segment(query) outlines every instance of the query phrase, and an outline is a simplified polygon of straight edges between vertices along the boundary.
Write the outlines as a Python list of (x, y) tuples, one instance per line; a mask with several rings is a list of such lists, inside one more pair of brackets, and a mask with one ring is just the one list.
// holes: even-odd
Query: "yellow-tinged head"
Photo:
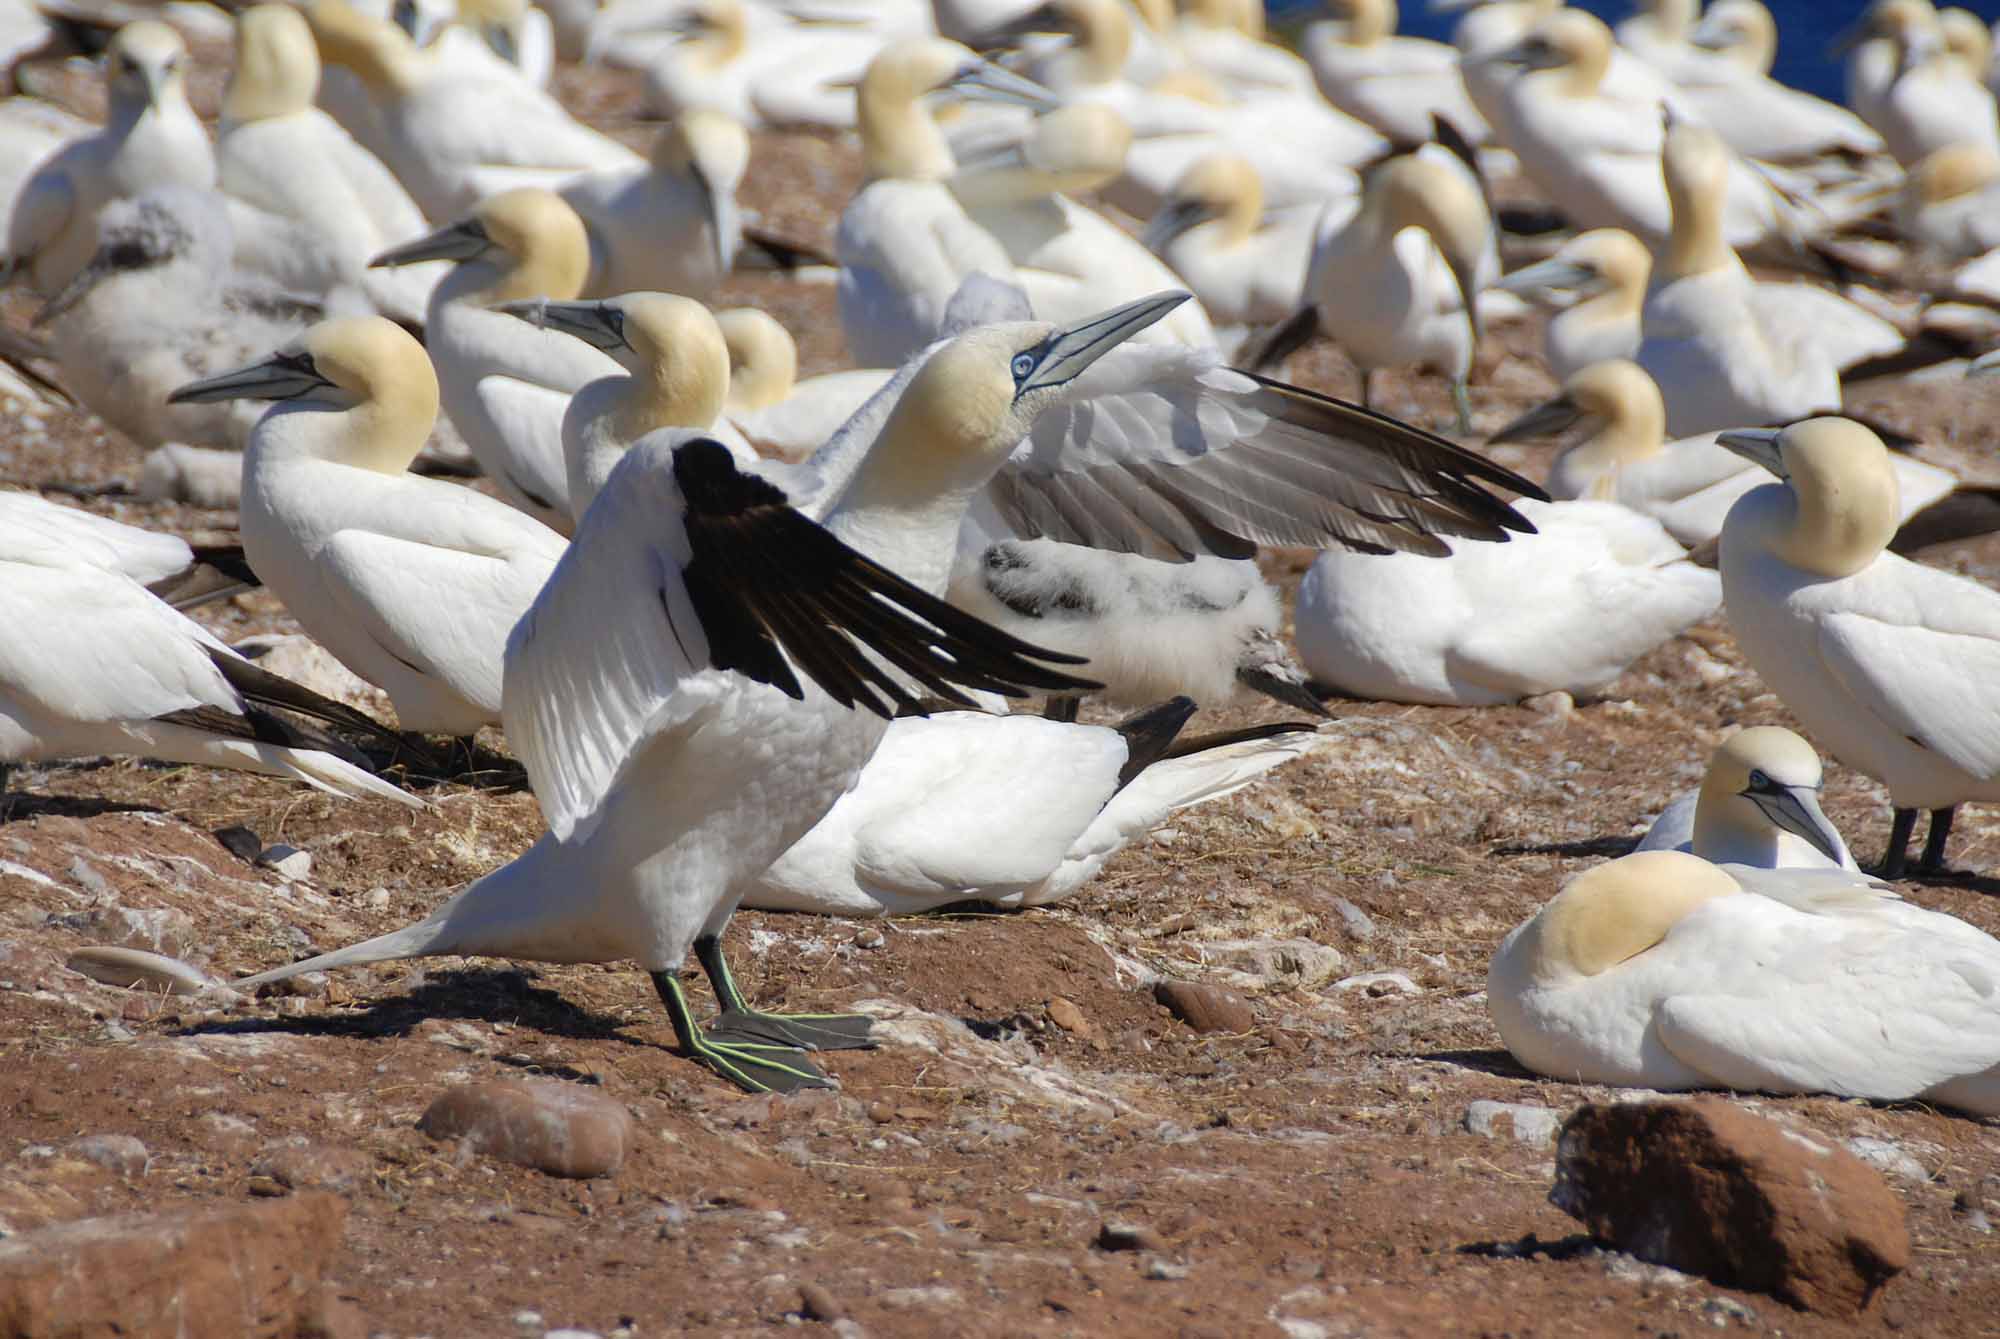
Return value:
[(590, 258), (587, 229), (578, 214), (562, 197), (540, 187), (521, 187), (487, 197), (470, 216), (374, 257), (370, 266), (396, 266), (438, 260), (481, 264), (484, 285), (461, 296), (483, 306), (538, 297), (566, 301), (577, 298), (588, 278)]
[(146, 107), (185, 98), (185, 77), (188, 60), (187, 46), (179, 33), (164, 23), (152, 20), (141, 20), (123, 26), (112, 39), (104, 53), (113, 115), (135, 115)]
[(1496, 245), (1493, 219), (1477, 181), (1469, 170), (1437, 149), (1393, 157), (1370, 171), (1365, 179), (1363, 206), (1390, 235), (1412, 226), (1428, 233), (1455, 279), (1476, 335), (1480, 333), (1476, 302), (1483, 260)]
[(1715, 898), (1740, 893), (1740, 887), (1723, 869), (1691, 855), (1673, 851), (1651, 851), (1632, 854), (1593, 868), (1569, 881), (1527, 928), (1532, 941), (1525, 946), (1530, 979), (1538, 983), (1599, 975), (1659, 944), (1686, 915)]
[(721, 332), (729, 359), (727, 408), (732, 412), (749, 412), (778, 404), (791, 394), (797, 379), (797, 344), (783, 325), (766, 313), (754, 308), (738, 308), (715, 312), (715, 321)]
[(1213, 154), (1200, 159), (1185, 170), (1147, 228), (1145, 244), (1157, 249), (1179, 234), (1209, 221), (1217, 222), (1220, 243), (1238, 246), (1252, 237), (1263, 217), (1264, 196), (1261, 178), (1246, 160), (1231, 154)]
[(1668, 251), (1662, 265), (1662, 281), (1706, 273), (1740, 264), (1724, 233), (1724, 212), (1728, 190), (1730, 152), (1719, 136), (1707, 127), (1678, 121), (1666, 130), (1662, 153), (1662, 170), (1671, 208), (1671, 227)]
[(1788, 832), (1807, 842), (1834, 863), (1842, 863), (1846, 847), (1818, 804), (1824, 774), (1819, 756), (1804, 738), (1784, 727), (1766, 726), (1740, 730), (1715, 750), (1699, 793), (1693, 831), (1693, 850), (1706, 858), (1762, 865), (1777, 864), (1779, 833)]
[(1571, 97), (1589, 97), (1597, 93), (1610, 66), (1614, 43), (1610, 29), (1601, 21), (1581, 9), (1559, 8), (1538, 22), (1520, 42), (1494, 59), (1522, 67), (1528, 74), (1545, 75), (1550, 86)]
[(711, 192), (733, 196), (746, 171), (751, 149), (749, 136), (742, 124), (721, 111), (698, 108), (684, 111), (660, 133), (652, 148), (652, 161), (657, 169), (675, 175), (691, 173), (699, 177)]
[[(1853, 420), (1830, 416), (1801, 421), (1781, 430), (1735, 430), (1718, 435), (1719, 443), (1765, 467), (1786, 484), (1786, 505), (1768, 513), (1756, 508), (1743, 512), (1768, 528), (1762, 538), (1771, 552), (1794, 567), (1832, 580), (1866, 569), (1884, 552), (1900, 523), (1899, 484), (1886, 447), (1875, 433)], [(1725, 529), (1725, 545), (1738, 516), (1759, 494), (1751, 494), (1737, 504)]]
[(1395, 0), (1328, 0), (1325, 7), (1329, 16), (1346, 24), (1344, 34), (1347, 44), (1358, 47), (1371, 46), (1394, 35), (1399, 25), (1399, 11)]
[(361, 13), (343, 0), (309, 0), (303, 10), (317, 43), (322, 60), (349, 68), (372, 92), (380, 96), (402, 95), (414, 89), (419, 79), (424, 57), (407, 33), (392, 23)]
[(237, 19), (235, 64), (223, 98), (223, 120), (237, 124), (296, 114), (312, 106), (320, 76), (319, 54), (310, 27), (298, 8), (283, 4), (263, 4), (243, 11)]
[(2000, 181), (2000, 157), (1984, 145), (1967, 142), (1942, 147), (1928, 155), (1909, 170), (1904, 189), (1906, 202), (1916, 207), (1939, 204), (1977, 192)]
[(1768, 74), (1774, 62), (1777, 44), (1777, 29), (1769, 9), (1759, 0), (1717, 0), (1701, 18), (1689, 38), (1694, 44), (1724, 56), (1745, 69)]

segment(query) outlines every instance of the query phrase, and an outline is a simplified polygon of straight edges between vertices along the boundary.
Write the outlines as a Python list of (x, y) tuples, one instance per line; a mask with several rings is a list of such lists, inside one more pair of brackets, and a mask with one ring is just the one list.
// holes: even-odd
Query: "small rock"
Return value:
[(1166, 1241), (1151, 1228), (1138, 1224), (1105, 1221), (1101, 1225), (1094, 1244), (1098, 1249), (1109, 1252), (1141, 1251), (1162, 1252), (1168, 1249)]
[(291, 845), (281, 843), (272, 845), (258, 854), (255, 860), (256, 865), (272, 870), (287, 882), (297, 882), (309, 879), (312, 867), (312, 857), (309, 852)]
[(1867, 1137), (1854, 1137), (1845, 1141), (1846, 1148), (1865, 1163), (1886, 1175), (1914, 1184), (1926, 1184), (1931, 1180), (1930, 1174), (1920, 1161), (1902, 1147), (1892, 1141)]
[(1335, 983), (1336, 988), (1345, 991), (1360, 989), (1369, 997), (1380, 998), (1392, 994), (1419, 995), (1423, 990), (1406, 973), (1391, 971), (1376, 971), (1348, 977)]
[(828, 1323), (842, 1319), (846, 1314), (845, 1309), (831, 1292), (819, 1283), (807, 1281), (799, 1286), (801, 1313), (806, 1319)]
[(486, 1081), (452, 1088), (430, 1104), (418, 1126), (433, 1138), (466, 1140), (475, 1151), (559, 1176), (581, 1178), (609, 1175), (621, 1166), (632, 1138), (632, 1119), (623, 1104), (589, 1089), (557, 1080)]
[(1554, 1142), (1559, 1126), (1556, 1112), (1538, 1105), (1480, 1100), (1470, 1104), (1463, 1119), (1466, 1130), (1487, 1138), (1499, 1138), (1507, 1135), (1524, 1144), (1546, 1147)]
[(262, 840), (255, 832), (247, 827), (236, 825), (216, 830), (213, 834), (220, 844), (231, 853), (247, 863), (255, 861), (264, 848)]
[(1573, 697), (1567, 691), (1557, 690), (1523, 698), (1520, 705), (1533, 713), (1555, 722), (1561, 722), (1574, 715), (1576, 707)]
[(531, 1310), (523, 1310), (515, 1313), (512, 1319), (516, 1328), (522, 1331), (524, 1335), (533, 1336), (538, 1339), (545, 1326), (544, 1316), (539, 1312)]
[(1185, 1279), (1191, 1274), (1190, 1266), (1159, 1255), (1149, 1255), (1145, 1260), (1141, 1270), (1142, 1277), (1156, 1281), (1167, 1281)]
[(1162, 980), (1154, 986), (1154, 999), (1198, 1033), (1247, 1033), (1255, 1028), (1255, 1017), (1249, 1005), (1239, 995), (1221, 988), (1194, 982)]
[(71, 1157), (97, 1165), (122, 1176), (138, 1175), (145, 1171), (149, 1158), (147, 1147), (137, 1137), (121, 1134), (99, 1134), (82, 1137), (71, 1142), (64, 1151)]
[(114, 902), (95, 906), (86, 912), (50, 917), (50, 924), (78, 931), (97, 943), (175, 956), (183, 955), (195, 941), (194, 922), (188, 913), (170, 908), (132, 908)]
[(1911, 1259), (1904, 1207), (1877, 1173), (1833, 1141), (1792, 1131), (1721, 1100), (1699, 1099), (1687, 1102), (1641, 1102), (1583, 1106), (1562, 1127), (1551, 1201), (1602, 1238), (1646, 1260), (1699, 1274), (1727, 1286), (1767, 1292), (1802, 1309), (1843, 1316), (1856, 1315)]
[(881, 948), (886, 941), (884, 934), (879, 928), (872, 926), (864, 926), (854, 934), (851, 941), (856, 947), (869, 950)]
[(1371, 939), (1376, 932), (1376, 926), (1372, 918), (1363, 910), (1346, 898), (1336, 898), (1334, 906), (1348, 933), (1356, 939), (1365, 941)]
[(364, 1183), (373, 1167), (373, 1158), (358, 1149), (301, 1142), (289, 1142), (266, 1148), (251, 1165), (251, 1175), (270, 1178), (285, 1188), (296, 1190), (318, 1189), (344, 1193), (352, 1191)]
[(1047, 1005), (1047, 1013), (1050, 1020), (1066, 1032), (1082, 1035), (1087, 1035), (1091, 1030), (1091, 1026), (1078, 1006), (1066, 998), (1058, 996), (1051, 998)]
[(264, 1175), (252, 1175), (248, 1178), (246, 1187), (249, 1194), (256, 1197), (274, 1198), (288, 1194), (288, 1188), (274, 1178)]

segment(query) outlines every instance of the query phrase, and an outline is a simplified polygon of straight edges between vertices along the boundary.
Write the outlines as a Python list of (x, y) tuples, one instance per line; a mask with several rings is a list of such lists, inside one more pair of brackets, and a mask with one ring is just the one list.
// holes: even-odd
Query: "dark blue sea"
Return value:
[[(1829, 47), (1865, 7), (1865, 0), (1765, 0), (1777, 20), (1780, 36), (1774, 76), (1791, 85), (1837, 101), (1841, 96), (1840, 62), (1829, 54)], [(1399, 0), (1402, 33), (1447, 40), (1457, 15), (1432, 16), (1426, 9), (1427, 0)], [(1318, 0), (1269, 0), (1268, 9), (1274, 19), (1296, 14), (1315, 17), (1324, 9)], [(1578, 5), (1614, 23), (1629, 15), (1636, 8), (1627, 0), (1584, 0)], [(1990, 22), (2000, 17), (2000, 0), (1963, 4)]]

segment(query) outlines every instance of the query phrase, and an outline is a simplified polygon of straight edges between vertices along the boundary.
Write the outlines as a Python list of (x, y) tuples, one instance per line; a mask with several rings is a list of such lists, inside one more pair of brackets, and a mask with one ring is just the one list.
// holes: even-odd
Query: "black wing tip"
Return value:
[(1114, 727), (1126, 740), (1128, 756), (1119, 773), (1118, 786), (1122, 789), (1149, 767), (1166, 757), (1176, 738), (1198, 709), (1195, 700), (1185, 695), (1179, 695), (1135, 713), (1116, 723)]

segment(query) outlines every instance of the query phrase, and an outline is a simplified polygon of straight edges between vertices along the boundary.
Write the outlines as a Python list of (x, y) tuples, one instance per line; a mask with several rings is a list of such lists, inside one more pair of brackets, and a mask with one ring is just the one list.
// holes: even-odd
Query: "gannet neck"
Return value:
[(1794, 505), (1789, 526), (1780, 531), (1771, 547), (1778, 556), (1795, 567), (1832, 580), (1849, 576), (1870, 566), (1886, 548), (1901, 521), (1898, 479), (1886, 448), (1872, 431), (1845, 418), (1825, 417), (1791, 425), (1779, 439)]
[(710, 73), (722, 71), (743, 57), (747, 42), (747, 18), (742, 5), (736, 0), (706, 0), (696, 8), (695, 14), (700, 24), (701, 35), (685, 43), (686, 58), (695, 69)]
[(238, 19), (236, 35), (236, 62), (224, 95), (222, 114), (225, 124), (241, 124), (300, 113), (312, 105), (320, 78), (319, 56), (309, 25), (297, 9), (285, 4), (264, 4), (245, 11)]
[(1682, 278), (1740, 266), (1740, 261), (1724, 236), (1724, 223), (1729, 165), (1727, 150), (1713, 131), (1701, 126), (1677, 124), (1667, 133), (1662, 154), (1662, 167), (1671, 209), (1670, 243), (1657, 281), (1662, 284)]
[(1112, 84), (1120, 81), (1131, 54), (1133, 38), (1129, 17), (1116, 0), (1058, 0), (1057, 9), (1073, 26), (1076, 36), (1076, 50), (1080, 59), (1078, 72), (1083, 82), (1092, 85)]
[(1597, 363), (1576, 373), (1565, 383), (1564, 392), (1582, 412), (1599, 422), (1599, 428), (1585, 441), (1563, 453), (1578, 465), (1597, 467), (1599, 481), (1610, 485), (1615, 495), (1615, 469), (1658, 455), (1664, 449), (1666, 413), (1663, 397), (1654, 379), (1628, 359), (1615, 359)]
[(975, 59), (968, 49), (941, 39), (914, 39), (889, 46), (868, 66), (857, 93), (857, 123), (862, 141), (865, 171), (869, 178), (938, 181), (949, 177), (956, 169), (955, 158), (935, 120), (919, 99), (942, 84), (963, 62)]
[(342, 0), (314, 0), (305, 12), (323, 59), (347, 67), (375, 96), (397, 98), (408, 96), (421, 84), (428, 58), (399, 27), (360, 13)]
[(1532, 30), (1562, 57), (1561, 62), (1528, 74), (1549, 88), (1570, 98), (1591, 98), (1597, 95), (1608, 72), (1615, 44), (1609, 28), (1586, 11), (1557, 7)]
[(1468, 312), (1477, 292), (1476, 274), (1483, 254), (1491, 244), (1491, 221), (1485, 202), (1470, 174), (1414, 154), (1395, 158), (1376, 169), (1369, 178), (1363, 212), (1372, 212), (1375, 245), (1386, 247), (1403, 228), (1420, 228), (1430, 236), (1461, 289)]
[(660, 133), (652, 148), (651, 161), (655, 171), (675, 178), (696, 175), (710, 192), (733, 196), (744, 175), (750, 155), (750, 138), (742, 125), (724, 112), (701, 108), (685, 110)]
[(1152, 32), (1166, 34), (1173, 27), (1175, 16), (1172, 0), (1132, 0), (1132, 8)]
[(1355, 48), (1369, 48), (1396, 34), (1399, 23), (1399, 14), (1396, 0), (1329, 0), (1326, 10), (1336, 18), (1345, 20), (1344, 41)]
[(1587, 871), (1568, 882), (1531, 925), (1525, 950), (1531, 980), (1543, 984), (1596, 976), (1660, 943), (1685, 916), (1710, 900), (1742, 891), (1727, 873), (1706, 861), (1678, 851), (1649, 851), (1632, 854)]
[(714, 314), (727, 349), (730, 363), (727, 408), (731, 414), (754, 412), (780, 403), (790, 395), (796, 383), (797, 359), (796, 343), (784, 326), (764, 312), (753, 308), (736, 308)]

